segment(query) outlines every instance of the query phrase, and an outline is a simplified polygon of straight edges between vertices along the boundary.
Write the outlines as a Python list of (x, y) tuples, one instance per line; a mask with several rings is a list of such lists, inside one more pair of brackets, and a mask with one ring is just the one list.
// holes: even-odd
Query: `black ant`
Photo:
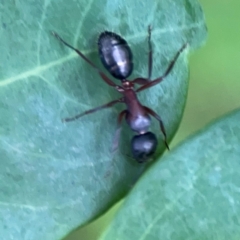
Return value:
[[(89, 110), (70, 118), (63, 119), (64, 122), (73, 121), (83, 116), (105, 108), (109, 108), (118, 103), (125, 103), (127, 108), (118, 114), (117, 128), (113, 144), (113, 150), (117, 149), (121, 124), (124, 117), (125, 117), (127, 123), (133, 131), (139, 133), (133, 137), (131, 143), (132, 156), (140, 163), (145, 162), (149, 156), (151, 156), (156, 150), (158, 142), (154, 133), (148, 131), (151, 122), (150, 115), (157, 119), (160, 125), (160, 128), (164, 136), (164, 141), (168, 150), (169, 148), (166, 133), (163, 122), (160, 116), (151, 109), (141, 104), (137, 97), (137, 93), (153, 86), (159, 83), (169, 74), (177, 60), (181, 52), (186, 48), (187, 44), (184, 44), (176, 54), (163, 75), (152, 81), (150, 81), (152, 72), (152, 55), (151, 32), (151, 28), (149, 25), (148, 30), (148, 46), (149, 50), (148, 57), (148, 78), (137, 78), (131, 81), (127, 80), (133, 70), (133, 58), (131, 50), (126, 41), (116, 33), (105, 31), (101, 33), (98, 39), (98, 50), (101, 61), (104, 66), (114, 78), (118, 79), (122, 82), (121, 86), (117, 85), (110, 79), (93, 63), (77, 49), (65, 42), (57, 33), (53, 32), (52, 33), (55, 37), (68, 47), (72, 49), (82, 58), (92, 66), (99, 74), (104, 81), (124, 96), (101, 106)], [(142, 86), (134, 90), (135, 83)]]

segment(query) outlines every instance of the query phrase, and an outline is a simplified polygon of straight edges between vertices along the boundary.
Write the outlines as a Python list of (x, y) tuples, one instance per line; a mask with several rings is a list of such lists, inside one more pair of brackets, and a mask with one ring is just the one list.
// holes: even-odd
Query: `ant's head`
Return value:
[(148, 158), (149, 157), (155, 152), (158, 142), (156, 136), (151, 132), (147, 132), (147, 133), (136, 135), (132, 138), (131, 144), (131, 148), (133, 157), (138, 161), (136, 162), (142, 163), (146, 162)]

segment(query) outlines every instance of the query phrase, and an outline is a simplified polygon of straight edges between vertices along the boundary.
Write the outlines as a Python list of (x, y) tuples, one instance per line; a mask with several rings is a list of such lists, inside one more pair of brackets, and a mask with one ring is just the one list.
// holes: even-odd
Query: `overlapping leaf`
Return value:
[(240, 163), (240, 128), (239, 124), (240, 114), (239, 110), (220, 120), (188, 140), (186, 142), (159, 161), (145, 174), (125, 201), (111, 225), (101, 239), (126, 239), (152, 240), (163, 239), (167, 240), (194, 239), (208, 240), (215, 239), (221, 240), (230, 239), (239, 239), (240, 235), (239, 223), (240, 203), (240, 177), (239, 173)]

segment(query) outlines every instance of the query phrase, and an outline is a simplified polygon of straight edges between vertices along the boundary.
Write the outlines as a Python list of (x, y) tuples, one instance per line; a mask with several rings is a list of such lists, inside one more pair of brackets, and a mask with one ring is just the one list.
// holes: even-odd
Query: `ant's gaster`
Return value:
[[(121, 98), (117, 99), (98, 107), (89, 110), (70, 118), (62, 119), (66, 122), (73, 121), (83, 116), (105, 108), (108, 108), (118, 103), (125, 103), (127, 109), (124, 110), (119, 113), (117, 121), (117, 128), (113, 143), (113, 151), (117, 149), (119, 139), (121, 124), (124, 117), (125, 117), (127, 123), (133, 131), (137, 133), (131, 140), (131, 149), (133, 157), (140, 163), (145, 162), (149, 156), (151, 156), (156, 150), (158, 142), (154, 133), (148, 131), (151, 122), (150, 115), (158, 120), (161, 130), (164, 136), (164, 141), (167, 148), (169, 149), (167, 141), (166, 133), (163, 122), (160, 116), (151, 109), (141, 104), (137, 97), (137, 93), (153, 86), (159, 83), (169, 74), (177, 60), (181, 52), (186, 48), (187, 44), (184, 44), (176, 54), (170, 63), (164, 74), (152, 81), (150, 81), (152, 72), (152, 55), (151, 32), (151, 28), (149, 25), (148, 30), (148, 46), (149, 50), (148, 57), (148, 78), (137, 78), (131, 81), (127, 80), (133, 70), (133, 58), (131, 50), (126, 41), (116, 33), (105, 31), (101, 33), (98, 39), (98, 49), (100, 58), (102, 63), (112, 76), (121, 81), (121, 86), (116, 84), (110, 79), (92, 62), (83, 54), (77, 49), (65, 42), (57, 33), (53, 32), (52, 33), (58, 40), (73, 50), (96, 70), (104, 81), (123, 95)], [(142, 85), (135, 90), (134, 88), (135, 84)]]

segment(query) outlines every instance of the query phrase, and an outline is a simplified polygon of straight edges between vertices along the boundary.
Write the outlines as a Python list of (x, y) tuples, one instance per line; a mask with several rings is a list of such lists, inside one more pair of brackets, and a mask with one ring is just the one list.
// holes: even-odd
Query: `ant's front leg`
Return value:
[(164, 125), (162, 120), (160, 116), (151, 109), (145, 106), (144, 107), (144, 108), (148, 114), (152, 115), (154, 117), (158, 120), (160, 127), (161, 130), (164, 136), (164, 142), (168, 150), (170, 150), (169, 147), (169, 146), (167, 142), (167, 137)]
[(127, 110), (123, 110), (118, 116), (117, 124), (117, 128), (115, 132), (112, 146), (111, 151), (111, 152), (115, 152), (117, 150), (119, 142), (120, 135), (121, 129), (121, 124), (124, 116), (126, 116), (127, 112)]
[(116, 104), (119, 103), (123, 102), (123, 98), (121, 98), (110, 102), (98, 107), (88, 110), (84, 112), (73, 117), (69, 118), (62, 119), (63, 122), (66, 122), (73, 121), (83, 116), (88, 114), (93, 113), (100, 110), (111, 107)]

